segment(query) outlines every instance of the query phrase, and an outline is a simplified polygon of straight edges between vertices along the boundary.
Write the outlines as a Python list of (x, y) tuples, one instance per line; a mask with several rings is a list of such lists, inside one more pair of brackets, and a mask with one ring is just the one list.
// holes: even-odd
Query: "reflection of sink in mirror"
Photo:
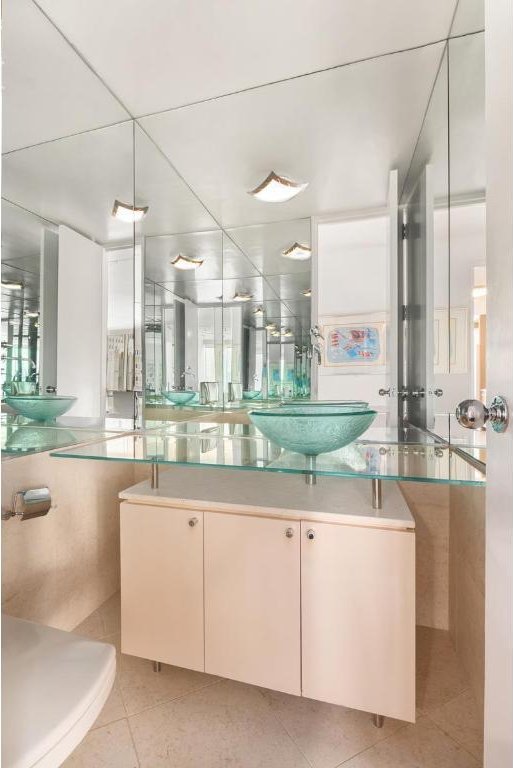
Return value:
[(28, 418), (38, 421), (48, 421), (53, 420), (67, 412), (76, 402), (77, 398), (73, 396), (45, 395), (19, 396), (9, 396), (5, 398), (5, 402), (14, 410), (18, 413)]
[(308, 406), (281, 407), (274, 409), (250, 412), (249, 416), (254, 425), (271, 441), (289, 450), (311, 456), (327, 453), (346, 446), (362, 435), (370, 427), (377, 414), (374, 410), (351, 410), (344, 406), (325, 407), (321, 405), (317, 407), (313, 403)]
[(22, 426), (15, 430), (5, 442), (5, 451), (15, 453), (37, 452), (71, 445), (80, 441), (80, 438), (75, 433), (70, 430), (56, 427), (38, 427)]
[(11, 386), (11, 395), (32, 395), (36, 393), (36, 382), (18, 381), (12, 381)]
[(243, 399), (248, 400), (253, 400), (260, 397), (261, 395), (261, 391), (259, 390), (244, 390), (242, 394), (243, 395)]
[(166, 399), (176, 405), (183, 405), (191, 402), (197, 396), (197, 392), (193, 391), (181, 390), (177, 390), (175, 391), (166, 391), (163, 393)]

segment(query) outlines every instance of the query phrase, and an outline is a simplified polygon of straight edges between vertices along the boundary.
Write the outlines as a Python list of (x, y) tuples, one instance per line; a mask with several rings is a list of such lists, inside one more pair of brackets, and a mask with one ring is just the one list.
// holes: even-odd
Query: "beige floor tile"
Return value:
[(104, 625), (104, 634), (109, 635), (121, 632), (121, 619), (120, 594), (118, 591), (98, 609)]
[(98, 728), (122, 719), (126, 717), (126, 712), (118, 683), (116, 682), (100, 714), (94, 724), (92, 728)]
[(180, 697), (214, 683), (218, 682), (219, 678), (202, 673), (162, 664), (161, 672), (154, 672), (151, 661), (121, 654), (118, 658), (118, 677), (121, 694), (128, 715), (136, 714), (146, 709)]
[(417, 693), (417, 710), (421, 713), (427, 713), (455, 698), (468, 688), (468, 683), (459, 663), (448, 632), (424, 627), (417, 627), (417, 673), (416, 677)]
[(103, 621), (99, 611), (95, 611), (91, 614), (73, 630), (73, 633), (93, 639), (101, 639), (105, 634)]
[(130, 724), (142, 768), (227, 768), (308, 768), (308, 763), (278, 721), (267, 702), (258, 690), (252, 687), (229, 681), (224, 681), (183, 698), (152, 709), (130, 718)]
[(468, 752), (442, 732), (439, 728), (427, 718), (422, 718), (414, 725), (410, 725), (400, 730), (389, 738), (381, 742), (343, 764), (343, 768), (479, 768), (480, 763)]
[(63, 768), (139, 768), (139, 764), (132, 740), (127, 720), (122, 720), (115, 723), (90, 731), (86, 737), (71, 756), (63, 764)]
[(483, 758), (483, 723), (471, 692), (467, 691), (452, 701), (431, 712), (429, 716), (441, 729), (475, 756), (481, 762)]
[(368, 713), (320, 702), (313, 700), (265, 690), (263, 693), (282, 724), (314, 768), (332, 768), (390, 735), (407, 724), (401, 721), (385, 718), (384, 727), (379, 729), (373, 725), (372, 716)]

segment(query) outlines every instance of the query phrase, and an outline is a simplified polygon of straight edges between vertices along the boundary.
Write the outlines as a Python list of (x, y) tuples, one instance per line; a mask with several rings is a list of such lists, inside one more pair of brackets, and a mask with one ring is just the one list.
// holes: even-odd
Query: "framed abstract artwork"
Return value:
[(351, 323), (342, 322), (338, 323), (327, 324), (323, 327), (324, 343), (324, 363), (325, 367), (349, 368), (353, 370), (360, 369), (372, 369), (382, 367), (386, 364), (386, 345), (385, 322), (357, 322)]

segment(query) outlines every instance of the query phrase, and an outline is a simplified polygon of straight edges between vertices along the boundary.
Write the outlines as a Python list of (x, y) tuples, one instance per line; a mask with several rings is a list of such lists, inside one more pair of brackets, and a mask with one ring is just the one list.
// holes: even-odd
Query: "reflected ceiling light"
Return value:
[(253, 310), (253, 314), (257, 316), (262, 316), (264, 313), (263, 307), (262, 306), (258, 306)]
[(278, 337), (280, 336), (280, 332), (277, 330), (275, 330), (270, 334), (274, 337)]
[(298, 183), (286, 177), (280, 176), (273, 171), (271, 171), (265, 180), (253, 190), (248, 193), (260, 201), (269, 202), (285, 202), (291, 199), (304, 190), (308, 185), (308, 183)]
[(35, 318), (39, 317), (39, 312), (37, 311), (27, 311), (26, 310), (25, 315), (27, 318)]
[(312, 293), (312, 289), (311, 288), (307, 288), (307, 289), (301, 291), (301, 294), (306, 297), (311, 297)]
[(477, 286), (479, 287), (474, 287), (472, 290), (472, 297), (474, 298), (478, 298), (485, 297), (487, 294), (487, 288), (484, 286)]
[(265, 325), (265, 329), (269, 331), (277, 330), (276, 329), (276, 324), (274, 323), (268, 323)]
[(284, 337), (292, 337), (293, 335), (293, 333), (290, 328), (286, 328), (282, 333)]
[(2, 287), (3, 287), (7, 289), (18, 290), (22, 290), (24, 286), (22, 282), (17, 281), (13, 281), (3, 280), (1, 281)]
[(147, 213), (150, 206), (138, 207), (121, 202), (116, 199), (112, 211), (112, 216), (124, 222), (132, 223), (136, 223), (142, 220)]
[(233, 301), (241, 302), (245, 302), (250, 301), (253, 297), (253, 295), (247, 292), (236, 292), (233, 297)]
[(282, 252), (282, 256), (294, 260), (300, 261), (309, 259), (311, 256), (311, 249), (309, 246), (296, 242), (288, 248)]
[(194, 270), (200, 267), (204, 262), (204, 260), (198, 259), (193, 259), (189, 257), (182, 254), (179, 254), (170, 262), (172, 266), (176, 268), (184, 271), (189, 270)]

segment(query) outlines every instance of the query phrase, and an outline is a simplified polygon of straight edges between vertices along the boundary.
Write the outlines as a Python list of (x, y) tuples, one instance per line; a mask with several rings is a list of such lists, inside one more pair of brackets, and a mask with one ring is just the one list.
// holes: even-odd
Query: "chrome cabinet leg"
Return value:
[(382, 728), (384, 723), (384, 716), (376, 714), (374, 714), (373, 717), (373, 723), (376, 728)]
[(382, 509), (382, 480), (375, 478), (371, 480), (372, 486), (372, 505), (373, 509)]
[(161, 662), (157, 661), (153, 661), (153, 670), (156, 674), (157, 673), (161, 672)]

